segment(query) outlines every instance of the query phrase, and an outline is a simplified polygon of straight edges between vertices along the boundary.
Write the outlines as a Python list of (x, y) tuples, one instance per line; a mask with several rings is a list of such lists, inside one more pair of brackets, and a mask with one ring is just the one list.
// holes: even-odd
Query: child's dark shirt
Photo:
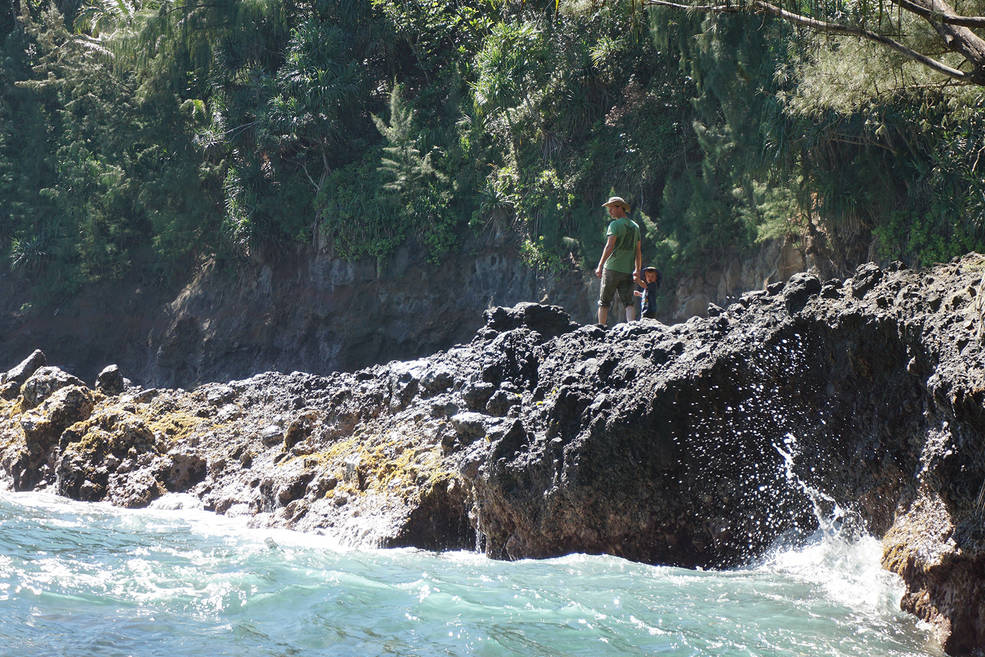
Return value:
[(658, 282), (644, 284), (644, 294), (642, 301), (641, 317), (656, 318), (656, 299), (657, 289), (659, 286), (659, 282)]

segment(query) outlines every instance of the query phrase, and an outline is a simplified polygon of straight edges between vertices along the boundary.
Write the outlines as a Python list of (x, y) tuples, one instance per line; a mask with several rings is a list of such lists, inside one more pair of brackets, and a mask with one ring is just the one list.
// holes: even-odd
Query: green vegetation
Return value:
[(645, 256), (672, 278), (752, 247), (758, 240), (820, 232), (848, 234), (876, 243), (880, 256), (922, 265), (985, 246), (985, 213), (983, 89), (943, 85), (904, 57), (874, 53), (854, 41), (806, 36), (785, 23), (748, 15), (695, 15), (665, 8), (643, 9), (638, 0), (565, 2), (490, 0), (169, 0), (40, 0), (0, 11), (0, 269), (24, 283), (35, 303), (57, 299), (95, 281), (136, 280), (153, 284), (179, 280), (204, 259), (272, 258), (297, 252), (325, 234), (342, 257), (385, 256), (409, 239), (437, 263), (468, 234), (496, 221), (511, 227), (530, 266), (557, 271), (571, 261), (593, 265), (601, 247), (604, 224), (600, 201), (613, 193), (628, 197), (646, 233)]

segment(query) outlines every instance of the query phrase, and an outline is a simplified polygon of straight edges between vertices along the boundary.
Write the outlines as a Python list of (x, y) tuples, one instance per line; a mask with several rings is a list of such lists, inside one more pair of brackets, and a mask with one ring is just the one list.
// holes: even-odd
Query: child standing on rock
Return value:
[(660, 284), (660, 275), (657, 269), (652, 266), (648, 266), (643, 271), (643, 279), (636, 282), (643, 290), (637, 290), (633, 293), (642, 299), (641, 317), (656, 318), (656, 292)]

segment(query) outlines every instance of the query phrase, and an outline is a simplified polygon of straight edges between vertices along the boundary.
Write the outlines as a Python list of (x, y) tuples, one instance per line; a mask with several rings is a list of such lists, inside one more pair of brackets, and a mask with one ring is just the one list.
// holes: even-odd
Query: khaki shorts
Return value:
[(603, 269), (600, 296), (598, 302), (599, 308), (609, 308), (617, 291), (621, 300), (625, 307), (632, 307), (634, 303), (634, 297), (633, 293), (634, 283), (633, 273), (625, 273), (607, 269)]

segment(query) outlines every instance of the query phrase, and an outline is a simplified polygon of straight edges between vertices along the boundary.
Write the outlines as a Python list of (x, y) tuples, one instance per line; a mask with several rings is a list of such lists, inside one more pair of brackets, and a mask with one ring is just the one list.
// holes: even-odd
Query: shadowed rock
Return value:
[(96, 388), (106, 394), (111, 395), (121, 394), (125, 386), (124, 378), (117, 365), (113, 364), (103, 369), (97, 377), (95, 384)]

